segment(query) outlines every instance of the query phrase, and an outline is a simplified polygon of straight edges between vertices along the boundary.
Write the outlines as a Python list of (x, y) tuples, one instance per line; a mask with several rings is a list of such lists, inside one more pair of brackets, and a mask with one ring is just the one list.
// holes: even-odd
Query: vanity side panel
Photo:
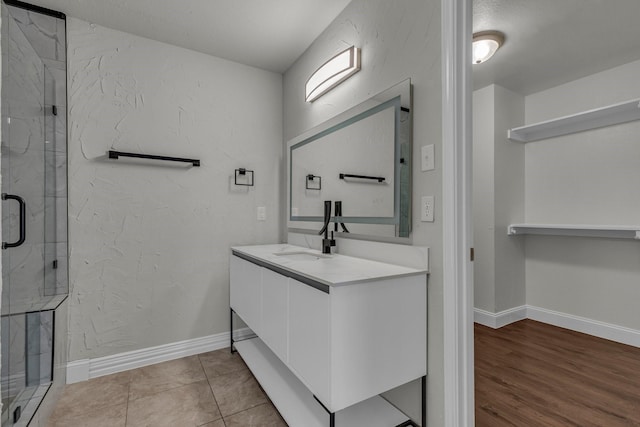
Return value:
[(331, 409), (331, 401), (329, 391), (329, 364), (330, 358), (329, 335), (329, 313), (330, 295), (293, 279), (289, 279), (289, 367), (323, 404)]
[(261, 335), (261, 328), (262, 312), (261, 314), (262, 298), (261, 284), (262, 278), (262, 268), (233, 255), (230, 258), (230, 306), (251, 329), (257, 334)]
[(286, 364), (288, 363), (288, 307), (289, 303), (288, 286), (288, 278), (267, 269), (262, 269), (262, 309), (261, 338), (270, 349)]
[(427, 283), (426, 274), (336, 287), (331, 288), (331, 381), (333, 410), (339, 410), (376, 395), (426, 375), (426, 349)]

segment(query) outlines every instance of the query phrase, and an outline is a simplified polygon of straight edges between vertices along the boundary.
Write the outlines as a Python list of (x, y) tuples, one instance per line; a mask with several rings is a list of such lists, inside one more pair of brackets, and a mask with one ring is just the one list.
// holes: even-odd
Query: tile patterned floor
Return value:
[(230, 355), (228, 348), (98, 378), (67, 386), (49, 421), (49, 427), (138, 427), (151, 426), (155, 427), (170, 426), (235, 427), (283, 427), (287, 426), (260, 387), (238, 354)]

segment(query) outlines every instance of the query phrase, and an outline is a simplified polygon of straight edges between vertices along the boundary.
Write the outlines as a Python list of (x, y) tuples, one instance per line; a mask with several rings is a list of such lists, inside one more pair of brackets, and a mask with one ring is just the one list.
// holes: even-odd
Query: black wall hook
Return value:
[[(234, 183), (235, 185), (244, 186), (254, 186), (254, 171), (252, 170), (248, 170), (244, 168), (237, 168), (239, 169), (235, 169), (234, 178)], [(247, 183), (242, 183), (238, 182), (238, 178), (241, 176), (246, 177), (250, 176), (250, 180), (249, 178)]]

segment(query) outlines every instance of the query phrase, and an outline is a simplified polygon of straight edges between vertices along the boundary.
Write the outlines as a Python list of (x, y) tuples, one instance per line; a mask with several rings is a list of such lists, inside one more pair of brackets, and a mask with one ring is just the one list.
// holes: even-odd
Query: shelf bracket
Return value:
[(516, 235), (517, 233), (515, 227), (509, 226), (508, 229), (508, 235)]

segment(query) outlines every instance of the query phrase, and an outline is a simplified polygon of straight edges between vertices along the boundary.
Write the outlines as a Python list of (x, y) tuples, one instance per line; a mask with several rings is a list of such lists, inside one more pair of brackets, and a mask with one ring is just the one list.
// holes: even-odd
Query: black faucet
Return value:
[(322, 235), (324, 232), (324, 237), (322, 241), (322, 254), (331, 254), (331, 248), (337, 244), (333, 238), (333, 231), (331, 234), (331, 240), (328, 235), (329, 231), (329, 223), (331, 219), (331, 213), (332, 201), (324, 201), (324, 227), (320, 230), (319, 235)]
[(334, 231), (337, 232), (338, 230), (338, 220), (340, 220), (340, 225), (344, 233), (349, 233), (349, 231), (341, 220), (342, 214), (342, 202), (340, 201), (335, 201), (335, 204), (334, 213), (336, 217), (336, 221), (334, 224)]

